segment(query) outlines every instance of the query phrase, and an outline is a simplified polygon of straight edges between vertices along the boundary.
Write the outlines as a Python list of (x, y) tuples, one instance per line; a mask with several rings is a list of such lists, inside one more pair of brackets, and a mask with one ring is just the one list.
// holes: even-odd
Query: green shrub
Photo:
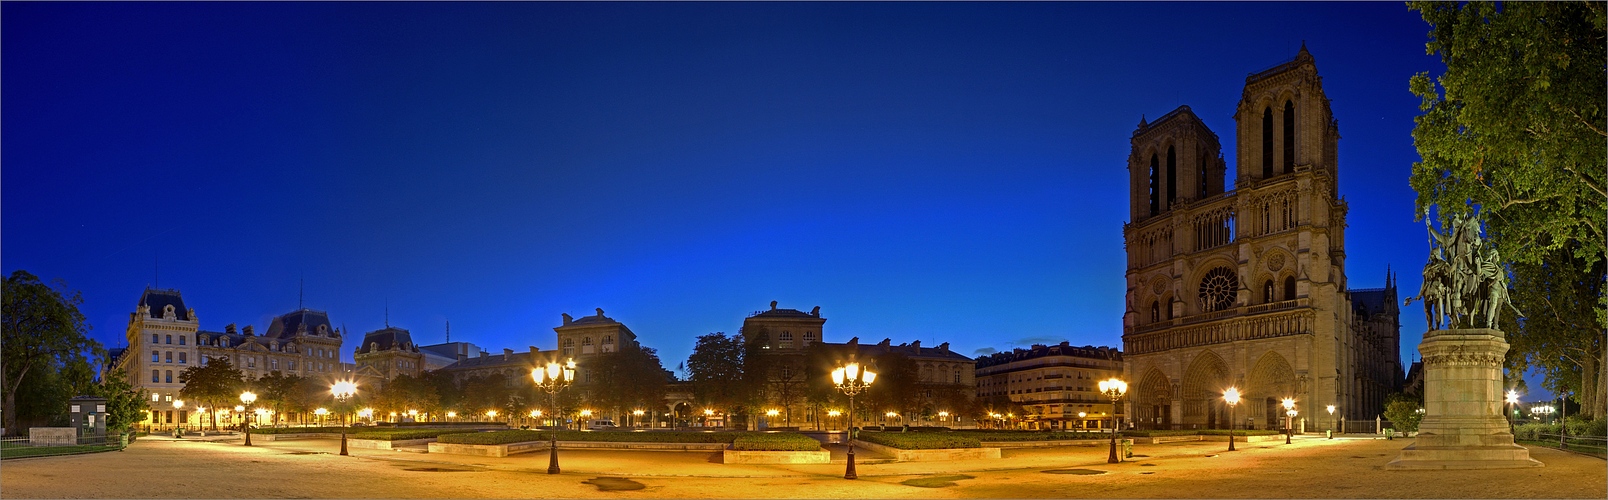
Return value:
[(1128, 430), (1123, 432), (1123, 436), (1144, 437), (1178, 436), (1197, 435), (1202, 431), (1196, 430)]
[(1237, 430), (1210, 429), (1206, 430), (1194, 431), (1201, 435), (1216, 435), (1221, 436), (1226, 435), (1247, 436), (1283, 435), (1282, 431), (1269, 429), (1247, 430)]
[(1416, 401), (1404, 400), (1398, 400), (1387, 403), (1383, 417), (1389, 421), (1398, 432), (1406, 433), (1416, 431), (1423, 414), (1418, 412), (1422, 409)]
[(820, 442), (814, 439), (801, 434), (787, 433), (776, 433), (774, 434), (761, 434), (740, 436), (733, 440), (731, 448), (735, 450), (756, 451), (816, 451), (820, 449)]
[[(312, 433), (340, 433), (343, 427), (333, 426), (326, 427), (274, 427), (254, 428), (250, 431), (254, 434), (289, 434)], [(348, 429), (348, 434), (358, 429)], [(221, 426), (219, 430), (224, 430)]]
[(953, 431), (946, 433), (953, 436), (974, 437), (980, 441), (989, 442), (1015, 442), (1096, 439), (1104, 439), (1106, 435), (1082, 432), (1048, 431), (986, 431), (982, 432), (966, 430), (968, 431)]
[(956, 435), (952, 433), (911, 433), (864, 431), (859, 434), (859, 439), (869, 442), (906, 450), (964, 448), (981, 448), (981, 441), (976, 437)]
[(367, 430), (356, 434), (351, 437), (358, 439), (385, 440), (390, 441), (433, 438), (443, 434), (462, 432), (462, 429), (382, 429), (380, 430)]
[[(731, 443), (737, 438), (747, 436), (764, 436), (787, 435), (791, 433), (741, 432), (672, 432), (666, 431), (652, 432), (612, 431), (557, 431), (557, 440), (562, 441), (673, 443)], [(487, 432), (443, 434), (438, 437), (438, 442), (454, 444), (504, 444), (533, 441), (546, 441), (552, 438), (553, 431), (537, 430), (509, 430)]]

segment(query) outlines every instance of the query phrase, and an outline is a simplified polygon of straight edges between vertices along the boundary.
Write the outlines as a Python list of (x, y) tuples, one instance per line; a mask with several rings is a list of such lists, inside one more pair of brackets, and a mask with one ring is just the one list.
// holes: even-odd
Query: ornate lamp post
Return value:
[[(555, 411), (555, 416), (562, 413), (557, 411), (556, 396), (559, 392), (570, 385), (574, 379), (575, 365), (572, 359), (565, 364), (560, 364), (556, 362), (550, 362), (543, 368), (532, 369), (532, 376), (537, 388), (549, 394), (550, 405)], [(556, 429), (551, 433), (550, 448), (550, 463), (547, 474), (556, 474), (560, 473), (556, 441), (557, 431)]]
[(318, 426), (322, 427), (324, 423), (324, 417), (328, 415), (329, 410), (321, 407), (314, 410), (314, 414), (318, 417)]
[(1286, 398), (1282, 400), (1282, 405), (1286, 412), (1287, 419), (1285, 427), (1286, 433), (1286, 444), (1291, 444), (1291, 439), (1293, 431), (1293, 418), (1296, 414), (1295, 407), (1295, 400), (1292, 398)]
[(1078, 411), (1079, 423), (1079, 427), (1080, 431), (1087, 430), (1086, 423), (1087, 412)]
[[(184, 401), (181, 399), (176, 399), (171, 403), (177, 414), (184, 406)], [(175, 426), (175, 437), (179, 437), (184, 423), (182, 420)]]
[(832, 420), (832, 424), (831, 428), (835, 429), (837, 421), (837, 417), (841, 416), (841, 412), (837, 410), (830, 410), (826, 413)]
[[(257, 395), (250, 391), (246, 391), (241, 394), (240, 398), (244, 406), (237, 406), (237, 411), (243, 412), (253, 403), (257, 400)], [(250, 430), (250, 420), (245, 425), (245, 437), (244, 446), (252, 446)]]
[(356, 393), (356, 386), (354, 382), (350, 381), (339, 381), (333, 385), (331, 391), (336, 403), (337, 409), (340, 412), (342, 419), (341, 442), (340, 455), (344, 456), (348, 456), (347, 435), (347, 423), (346, 416), (349, 411), (346, 407), (348, 402)]
[(1231, 410), (1231, 416), (1229, 421), (1230, 431), (1230, 436), (1228, 451), (1235, 451), (1234, 435), (1233, 430), (1234, 422), (1237, 417), (1234, 410), (1241, 399), (1239, 391), (1235, 387), (1231, 387), (1225, 391), (1223, 396), (1225, 403), (1229, 405)]
[(856, 434), (853, 423), (854, 399), (855, 395), (867, 389), (874, 381), (876, 374), (868, 370), (862, 370), (858, 363), (849, 363), (848, 365), (836, 368), (830, 375), (834, 386), (849, 397), (848, 424), (848, 449), (845, 479), (857, 479), (855, 468), (853, 440)]
[(1333, 416), (1336, 409), (1336, 405), (1327, 405), (1326, 410), (1329, 415), (1331, 420), (1330, 431), (1328, 437), (1331, 440), (1334, 428), (1334, 418)]
[(632, 427), (640, 427), (641, 421), (641, 417), (645, 415), (645, 410), (637, 409), (632, 411), (633, 420)]
[(1114, 426), (1110, 444), (1110, 453), (1108, 459), (1108, 463), (1118, 463), (1119, 459), (1116, 447), (1116, 441), (1120, 430), (1120, 417), (1117, 416), (1117, 404), (1119, 399), (1125, 394), (1127, 387), (1127, 383), (1114, 377), (1099, 382), (1098, 385), (1100, 392), (1108, 397), (1112, 400), (1113, 408), (1112, 412), (1115, 426)]

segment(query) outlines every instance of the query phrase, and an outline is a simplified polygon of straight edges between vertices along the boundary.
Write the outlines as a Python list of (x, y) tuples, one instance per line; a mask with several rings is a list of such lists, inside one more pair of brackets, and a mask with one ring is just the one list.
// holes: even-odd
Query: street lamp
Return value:
[(409, 409), (406, 413), (411, 421), (417, 422), (417, 410), (413, 409)]
[(351, 381), (338, 381), (332, 387), (331, 392), (336, 402), (337, 410), (341, 412), (342, 419), (341, 444), (340, 455), (344, 456), (348, 456), (346, 417), (347, 411), (346, 407), (348, 400), (355, 396), (357, 391), (355, 383)]
[(1286, 423), (1286, 444), (1291, 444), (1291, 439), (1293, 431), (1293, 418), (1296, 414), (1295, 408), (1295, 400), (1292, 398), (1286, 398), (1282, 400), (1282, 405), (1285, 409), (1287, 418)]
[(847, 431), (849, 435), (845, 479), (857, 479), (855, 468), (853, 440), (857, 434), (853, 423), (854, 399), (855, 395), (867, 389), (874, 381), (877, 373), (862, 369), (858, 363), (850, 363), (833, 370), (830, 375), (834, 386), (849, 397), (848, 424)]
[(1510, 426), (1510, 433), (1512, 433), (1513, 425), (1512, 414), (1512, 410), (1519, 402), (1519, 395), (1513, 390), (1509, 390), (1506, 394), (1506, 402), (1509, 407), (1509, 411), (1504, 412)]
[(1127, 383), (1114, 377), (1099, 382), (1098, 385), (1100, 392), (1108, 397), (1112, 400), (1113, 408), (1113, 417), (1115, 426), (1112, 433), (1108, 463), (1118, 463), (1119, 459), (1116, 447), (1116, 441), (1117, 437), (1120, 432), (1120, 417), (1116, 416), (1117, 410), (1117, 401), (1125, 394), (1127, 387)]
[(645, 410), (637, 409), (632, 411), (633, 420), (632, 425), (634, 427), (640, 427), (641, 421), (640, 423), (641, 417), (645, 415)]
[[(184, 406), (184, 401), (181, 399), (177, 399), (173, 401), (172, 405), (177, 412), (181, 411)], [(179, 429), (182, 429), (183, 424), (182, 420), (175, 428), (175, 435), (177, 436), (180, 431)]]
[[(244, 406), (236, 406), (237, 411), (244, 412), (246, 408), (257, 400), (257, 395), (249, 391), (245, 391), (239, 396)], [(247, 446), (252, 446), (250, 430), (250, 421), (244, 424), (246, 431), (244, 445)]]
[(838, 418), (841, 414), (841, 412), (837, 410), (828, 410), (827, 415), (832, 419), (833, 423), (832, 427), (835, 428), (837, 416)]
[(1331, 404), (1326, 406), (1326, 410), (1330, 416), (1331, 422), (1328, 438), (1332, 439), (1334, 423), (1334, 419), (1333, 415), (1336, 409), (1336, 406)]
[(1228, 451), (1234, 451), (1235, 448), (1233, 428), (1235, 420), (1237, 417), (1234, 410), (1241, 399), (1239, 391), (1235, 387), (1231, 387), (1225, 391), (1223, 396), (1225, 403), (1229, 405), (1231, 410), (1231, 416), (1229, 420), (1230, 436)]
[(324, 417), (328, 415), (329, 410), (321, 407), (314, 410), (314, 414), (319, 417), (319, 426), (322, 427), (324, 423)]
[(1080, 430), (1086, 430), (1086, 420), (1083, 420), (1087, 417), (1087, 412), (1078, 411), (1079, 422), (1079, 426)]
[[(556, 394), (571, 384), (574, 378), (575, 365), (573, 360), (568, 360), (566, 364), (560, 364), (556, 362), (550, 362), (543, 368), (532, 369), (532, 376), (537, 388), (549, 394), (550, 405), (555, 411), (555, 415), (561, 415), (557, 408), (556, 399)], [(556, 439), (558, 429), (554, 429), (551, 434), (550, 447), (550, 464), (548, 470), (548, 474), (558, 474), (560, 470), (558, 459)]]

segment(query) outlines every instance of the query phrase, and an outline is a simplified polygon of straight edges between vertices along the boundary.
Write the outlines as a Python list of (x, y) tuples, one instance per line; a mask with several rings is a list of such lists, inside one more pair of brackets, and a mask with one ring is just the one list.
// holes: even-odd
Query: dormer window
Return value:
[(328, 331), (328, 326), (326, 325), (320, 324), (317, 329), (317, 333), (320, 335), (327, 335)]
[(164, 313), (163, 317), (169, 319), (175, 319), (175, 309), (173, 305), (169, 304), (163, 308)]

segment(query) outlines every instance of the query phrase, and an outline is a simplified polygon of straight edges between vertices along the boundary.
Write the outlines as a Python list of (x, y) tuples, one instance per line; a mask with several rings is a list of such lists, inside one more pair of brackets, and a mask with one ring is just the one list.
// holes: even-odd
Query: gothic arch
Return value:
[(1136, 388), (1137, 392), (1134, 399), (1136, 425), (1151, 428), (1169, 428), (1171, 424), (1170, 418), (1172, 399), (1170, 380), (1159, 369), (1151, 367)]
[(1269, 351), (1261, 356), (1253, 367), (1245, 393), (1247, 415), (1270, 426), (1274, 425), (1279, 415), (1269, 414), (1266, 402), (1270, 400), (1278, 401), (1288, 397), (1295, 397), (1298, 388), (1295, 374), (1289, 363), (1277, 352)]
[(1225, 362), (1214, 352), (1207, 350), (1196, 356), (1184, 373), (1182, 391), (1184, 423), (1206, 428), (1227, 428), (1228, 412), (1221, 398), (1223, 391), (1231, 385), (1229, 372)]

